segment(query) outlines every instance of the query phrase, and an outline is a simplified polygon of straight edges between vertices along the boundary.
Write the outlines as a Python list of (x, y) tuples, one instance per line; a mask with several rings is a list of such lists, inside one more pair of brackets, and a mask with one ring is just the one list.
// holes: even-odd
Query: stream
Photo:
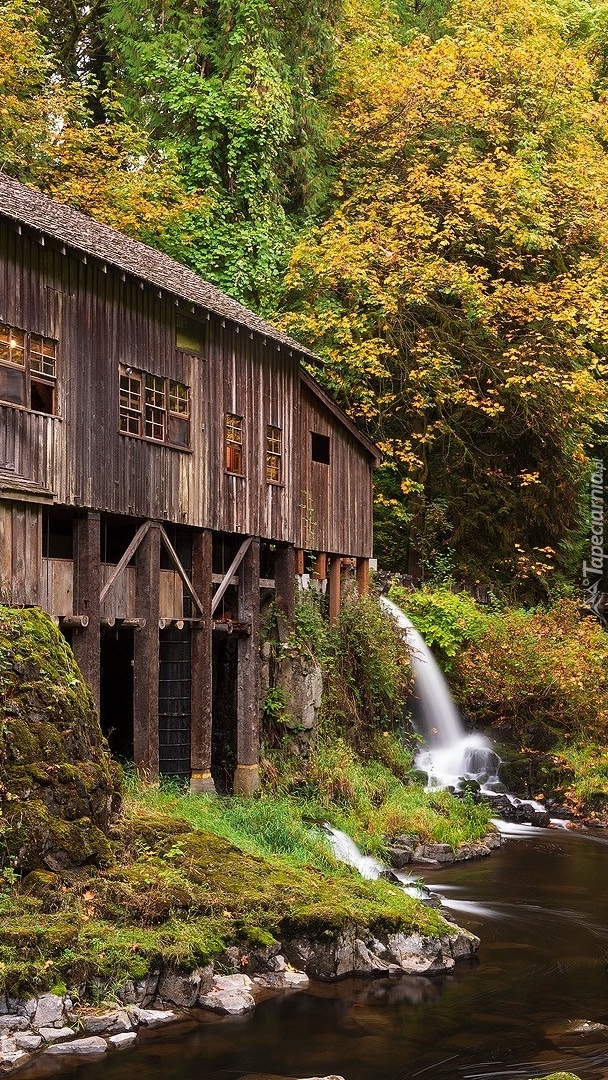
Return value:
[(559, 1070), (573, 1071), (584, 1080), (608, 1078), (608, 1031), (592, 1025), (608, 1024), (608, 835), (598, 831), (581, 832), (502, 825), (504, 846), (486, 859), (423, 871), (428, 888), (438, 893), (455, 921), (482, 937), (477, 961), (459, 964), (448, 976), (389, 979), (351, 979), (335, 984), (313, 984), (308, 991), (285, 995), (261, 1003), (251, 1017), (213, 1019), (199, 1027), (157, 1037), (140, 1046), (70, 1073), (77, 1080), (130, 1080), (135, 1074), (160, 1080), (238, 1080), (249, 1075), (307, 1077), (337, 1073), (349, 1080), (394, 1080), (511, 1077), (526, 1079)]

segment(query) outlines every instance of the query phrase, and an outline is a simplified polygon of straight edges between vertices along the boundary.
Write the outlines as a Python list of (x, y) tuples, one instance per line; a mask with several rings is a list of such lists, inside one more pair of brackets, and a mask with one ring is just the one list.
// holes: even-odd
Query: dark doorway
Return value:
[(184, 779), (190, 779), (191, 686), (191, 637), (190, 626), (180, 629), (172, 628), (161, 631), (159, 645), (159, 774)]
[(101, 666), (100, 717), (102, 730), (107, 739), (112, 755), (120, 761), (132, 762), (134, 757), (133, 742), (133, 676), (134, 632), (130, 629), (101, 628)]
[(237, 746), (237, 685), (238, 663), (238, 635), (216, 630), (213, 639), (212, 711), (212, 752), (211, 773), (217, 791), (223, 794), (231, 793), (236, 764)]

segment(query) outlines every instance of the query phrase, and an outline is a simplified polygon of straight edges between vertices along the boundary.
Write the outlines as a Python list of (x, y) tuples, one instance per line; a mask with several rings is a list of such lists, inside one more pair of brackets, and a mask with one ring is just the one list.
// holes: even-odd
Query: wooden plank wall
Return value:
[(19, 606), (37, 605), (41, 603), (42, 563), (42, 543), (41, 510), (39, 506), (25, 502), (2, 502), (0, 504), (0, 592), (3, 601)]
[[(346, 428), (339, 425), (326, 407), (303, 385), (301, 403), (301, 538), (298, 546), (311, 550), (367, 558), (371, 557), (373, 541), (372, 518), (372, 470), (369, 456)], [(330, 465), (311, 460), (311, 431), (330, 438)]]
[[(293, 427), (299, 391), (298, 360), (288, 349), (211, 315), (205, 319), (206, 341), (204, 356), (190, 356), (175, 348), (175, 301), (111, 269), (63, 252), (48, 239), (44, 246), (24, 228), (21, 234), (6, 222), (0, 229), (0, 321), (58, 339), (58, 418), (0, 405), (0, 464), (56, 492), (58, 503), (144, 518), (151, 518), (296, 543), (299, 531), (298, 435)], [(118, 380), (120, 363), (190, 385), (192, 402), (190, 452), (118, 433)], [(229, 410), (245, 418), (245, 477), (225, 473), (223, 416)], [(265, 479), (265, 444), (267, 423), (283, 429), (285, 485), (269, 485)]]

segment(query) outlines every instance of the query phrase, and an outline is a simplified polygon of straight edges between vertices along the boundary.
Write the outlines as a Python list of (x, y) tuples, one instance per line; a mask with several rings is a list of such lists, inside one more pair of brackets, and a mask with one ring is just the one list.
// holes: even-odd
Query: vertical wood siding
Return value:
[[(202, 357), (176, 350), (175, 313), (193, 314), (190, 305), (177, 306), (173, 299), (90, 258), (67, 254), (50, 240), (43, 246), (33, 232), (4, 223), (0, 228), (0, 321), (57, 339), (57, 417), (0, 404), (0, 467), (54, 492), (57, 503), (145, 519), (149, 518), (302, 545), (302, 490), (311, 492), (316, 518), (317, 548), (353, 555), (371, 554), (370, 467), (365, 451), (308, 389), (300, 388), (298, 357), (287, 347), (211, 314), (205, 320), (206, 342)], [(190, 449), (186, 451), (119, 433), (119, 364), (187, 384), (191, 392)], [(224, 469), (224, 416), (227, 411), (244, 417), (244, 476), (231, 475)], [(269, 484), (266, 479), (266, 425), (280, 428), (283, 436), (283, 484)], [(310, 462), (309, 430), (331, 434), (333, 459), (329, 469)]]

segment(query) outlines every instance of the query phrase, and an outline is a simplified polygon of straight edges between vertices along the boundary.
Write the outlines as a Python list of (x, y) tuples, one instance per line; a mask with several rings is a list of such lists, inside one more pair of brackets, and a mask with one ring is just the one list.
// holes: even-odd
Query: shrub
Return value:
[(444, 670), (448, 673), (452, 668), (456, 657), (467, 643), (479, 640), (487, 624), (488, 614), (466, 593), (454, 593), (447, 589), (426, 589), (411, 591), (399, 586), (391, 586), (389, 597), (402, 608), (433, 651)]

